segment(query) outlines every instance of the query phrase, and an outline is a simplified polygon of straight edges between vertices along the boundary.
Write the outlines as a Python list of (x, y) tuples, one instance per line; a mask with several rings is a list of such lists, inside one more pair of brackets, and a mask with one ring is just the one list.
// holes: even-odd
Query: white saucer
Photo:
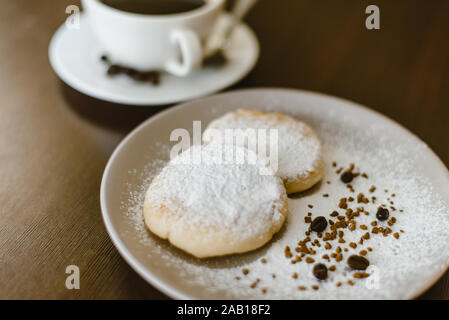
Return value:
[[(160, 105), (184, 101), (211, 94), (234, 84), (246, 76), (255, 65), (259, 55), (259, 44), (254, 32), (245, 24), (241, 24), (235, 29), (226, 53), (229, 60), (225, 67), (219, 68), (204, 68), (185, 78), (181, 78), (166, 74), (162, 74), (160, 86), (156, 86), (146, 83), (139, 83), (125, 76), (119, 76), (111, 78), (106, 75), (106, 66), (100, 59), (101, 55), (105, 54), (91, 33), (86, 19), (81, 15), (80, 23), (81, 29), (69, 29), (63, 24), (55, 33), (50, 43), (49, 50), (49, 57), (51, 65), (58, 76), (71, 87), (87, 95), (110, 102), (133, 105)], [(220, 19), (229, 19), (228, 15), (223, 15)]]
[[(144, 122), (124, 139), (112, 154), (104, 173), (101, 186), (101, 208), (106, 228), (113, 242), (126, 261), (148, 282), (171, 297), (185, 299), (406, 299), (416, 297), (429, 287), (442, 275), (449, 265), (449, 171), (428, 146), (407, 130), (388, 118), (367, 108), (345, 100), (321, 94), (296, 90), (259, 89), (234, 91), (192, 101), (166, 110)], [(198, 260), (149, 233), (143, 224), (142, 203), (145, 192), (151, 179), (168, 159), (173, 143), (169, 140), (172, 130), (182, 128), (191, 131), (193, 120), (201, 120), (203, 130), (213, 119), (243, 106), (248, 108), (282, 112), (307, 122), (315, 129), (323, 144), (324, 160), (324, 182), (295, 199), (289, 199), (289, 213), (286, 226), (264, 247), (248, 253), (212, 259)], [(375, 203), (362, 204), (370, 214), (357, 217), (357, 226), (373, 221), (377, 207), (391, 196), (396, 210), (389, 213), (398, 219), (391, 232), (401, 232), (399, 239), (376, 234), (354, 249), (349, 246), (349, 241), (357, 241), (365, 232), (361, 228), (354, 231), (345, 231), (346, 243), (331, 242), (332, 246), (346, 248), (341, 262), (332, 261), (337, 267), (326, 281), (320, 282), (312, 275), (312, 266), (304, 262), (293, 264), (283, 256), (286, 245), (294, 247), (303, 238), (308, 226), (303, 222), (307, 212), (328, 217), (333, 210), (338, 210), (339, 199), (359, 193), (377, 197)], [(353, 286), (346, 283), (352, 276), (346, 265), (348, 256), (356, 253), (370, 245), (372, 251), (366, 255), (371, 264), (371, 278), (355, 279)], [(357, 193), (351, 193), (336, 172), (337, 167), (347, 167), (353, 162), (357, 169), (367, 173), (366, 179), (361, 177), (351, 182)], [(314, 257), (318, 262), (327, 263), (321, 256), (325, 248), (321, 245)], [(250, 287), (258, 277), (261, 281), (256, 288)], [(242, 273), (243, 267), (251, 271), (246, 277)], [(307, 291), (298, 290), (298, 285), (307, 286)], [(312, 285), (319, 285), (319, 290), (312, 290)], [(378, 188), (374, 191), (367, 191), (374, 185)], [(293, 272), (300, 276), (292, 280)], [(264, 287), (269, 290), (265, 293), (260, 290)], [(354, 202), (351, 207), (361, 206)], [(339, 280), (344, 285), (337, 287)], [(263, 257), (267, 263), (260, 263)]]

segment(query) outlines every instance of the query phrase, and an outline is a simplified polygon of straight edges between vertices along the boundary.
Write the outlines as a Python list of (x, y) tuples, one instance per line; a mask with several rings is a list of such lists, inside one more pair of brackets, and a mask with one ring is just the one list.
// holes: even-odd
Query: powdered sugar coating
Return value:
[(266, 234), (270, 236), (280, 228), (285, 219), (286, 209), (286, 194), (281, 179), (276, 176), (266, 160), (260, 158), (253, 152), (245, 148), (211, 143), (205, 146), (194, 146), (170, 161), (162, 171), (154, 180), (148, 189), (145, 201), (147, 205), (157, 209), (163, 207), (175, 216), (166, 219), (169, 224), (180, 224), (193, 226), (199, 232), (204, 232), (204, 244), (221, 238), (221, 233), (232, 239), (232, 242), (237, 244), (250, 239), (259, 238)]
[(203, 139), (206, 143), (212, 140), (211, 129), (221, 130), (223, 134), (225, 129), (274, 129), (278, 130), (278, 159), (279, 165), (277, 173), (284, 181), (289, 181), (308, 176), (312, 172), (318, 171), (321, 164), (321, 146), (320, 142), (311, 128), (305, 123), (284, 115), (262, 113), (254, 110), (245, 110), (243, 109), (228, 113), (210, 123), (203, 135)]

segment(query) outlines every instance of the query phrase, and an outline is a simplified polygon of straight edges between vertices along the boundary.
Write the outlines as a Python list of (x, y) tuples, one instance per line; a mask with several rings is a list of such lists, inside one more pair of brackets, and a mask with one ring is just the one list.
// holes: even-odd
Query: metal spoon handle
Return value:
[(226, 43), (235, 27), (237, 26), (250, 10), (256, 3), (259, 0), (236, 0), (233, 7), (231, 11), (232, 22), (228, 25), (226, 31), (224, 35), (223, 43)]
[(205, 50), (205, 56), (211, 56), (219, 50), (225, 47), (229, 40), (233, 31), (235, 28), (249, 11), (256, 3), (259, 0), (236, 0), (230, 14), (231, 18), (225, 23), (216, 25), (214, 30), (206, 45)]

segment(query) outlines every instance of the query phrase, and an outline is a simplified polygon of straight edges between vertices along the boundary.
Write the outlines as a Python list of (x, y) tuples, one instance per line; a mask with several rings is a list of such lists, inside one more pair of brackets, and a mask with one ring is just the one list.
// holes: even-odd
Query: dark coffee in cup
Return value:
[(165, 15), (181, 13), (191, 11), (200, 8), (206, 4), (206, 0), (100, 0), (105, 4), (116, 9), (128, 12), (140, 14), (153, 15)]

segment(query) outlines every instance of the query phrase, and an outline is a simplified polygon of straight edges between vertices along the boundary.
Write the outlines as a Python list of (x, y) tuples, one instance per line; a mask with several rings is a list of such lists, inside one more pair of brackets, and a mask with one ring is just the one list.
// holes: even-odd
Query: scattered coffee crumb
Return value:
[(242, 273), (245, 275), (248, 275), (249, 274), (249, 270), (245, 268), (246, 269), (242, 269)]
[(305, 261), (309, 264), (316, 262), (315, 261), (313, 258), (309, 257), (307, 257)]
[(370, 276), (371, 275), (367, 273), (363, 273), (357, 272), (355, 274), (354, 272), (354, 276), (353, 274), (354, 278), (362, 279), (360, 278), (366, 278)]
[(318, 290), (319, 288), (319, 286), (315, 285), (313, 285), (312, 288), (314, 290)]
[(262, 258), (261, 261), (261, 263), (265, 264), (266, 262), (267, 264), (267, 260), (264, 258)]
[(289, 246), (286, 246), (284, 252), (286, 258), (291, 258), (293, 255), (292, 254)]
[(297, 273), (293, 273), (292, 277), (293, 279), (297, 279), (298, 278), (298, 274)]
[(251, 288), (255, 288), (258, 284), (260, 281), (260, 279), (256, 279), (250, 286)]
[(298, 289), (302, 291), (304, 291), (308, 289), (304, 286), (298, 286)]
[(261, 291), (263, 294), (266, 294), (267, 290), (266, 288), (262, 288)]

